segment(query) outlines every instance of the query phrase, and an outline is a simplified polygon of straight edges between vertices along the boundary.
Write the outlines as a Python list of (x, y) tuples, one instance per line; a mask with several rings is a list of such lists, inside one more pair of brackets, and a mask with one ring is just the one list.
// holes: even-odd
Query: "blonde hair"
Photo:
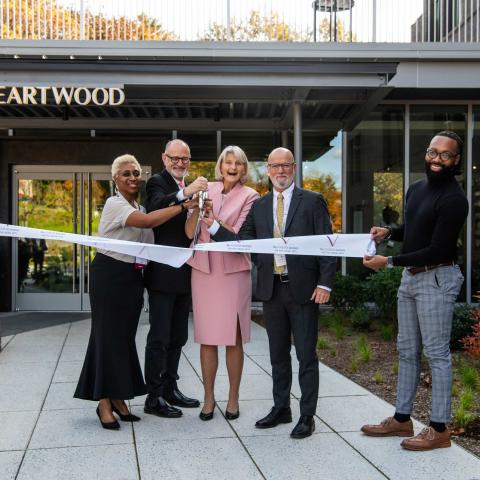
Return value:
[(249, 171), (249, 162), (247, 157), (244, 151), (240, 147), (231, 145), (224, 148), (219, 157), (216, 164), (215, 169), (215, 180), (222, 180), (223, 178), (221, 172), (221, 166), (223, 162), (228, 154), (232, 154), (241, 164), (245, 166), (245, 173), (240, 179), (240, 183), (244, 184), (248, 181)]
[(123, 165), (128, 164), (134, 164), (141, 174), (142, 170), (140, 164), (134, 156), (130, 154), (126, 154), (116, 157), (113, 162), (111, 167), (111, 171), (112, 179), (115, 180), (115, 178), (119, 173)]

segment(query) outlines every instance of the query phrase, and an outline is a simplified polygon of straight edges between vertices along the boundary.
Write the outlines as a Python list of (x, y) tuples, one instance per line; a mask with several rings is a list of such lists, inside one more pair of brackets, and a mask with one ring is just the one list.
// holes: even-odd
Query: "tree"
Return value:
[(207, 41), (269, 41), (273, 40), (284, 41), (308, 41), (311, 37), (310, 33), (305, 34), (296, 32), (286, 23), (280, 20), (278, 12), (263, 16), (257, 10), (251, 10), (249, 18), (245, 22), (241, 20), (239, 22), (234, 16), (230, 20), (230, 34), (229, 36), (227, 26), (214, 22), (201, 39)]
[[(82, 25), (81, 12), (72, 7), (63, 5), (56, 0), (15, 0), (7, 3), (0, 20), (4, 39), (81, 39), (81, 29)], [(88, 8), (84, 13), (84, 40), (176, 40), (176, 35), (163, 29), (161, 24), (154, 18), (142, 13), (135, 18), (107, 16), (100, 14), (93, 14)]]

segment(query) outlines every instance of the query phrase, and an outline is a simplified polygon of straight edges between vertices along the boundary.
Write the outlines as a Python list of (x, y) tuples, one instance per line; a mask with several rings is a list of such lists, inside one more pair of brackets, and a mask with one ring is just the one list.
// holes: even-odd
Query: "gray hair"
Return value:
[(111, 172), (113, 181), (119, 173), (123, 165), (128, 164), (134, 164), (141, 174), (142, 170), (140, 164), (134, 156), (130, 154), (125, 154), (115, 158), (113, 162), (111, 168)]
[(244, 151), (240, 147), (231, 145), (224, 148), (219, 157), (215, 167), (215, 180), (222, 180), (223, 178), (221, 172), (221, 166), (223, 162), (228, 154), (232, 154), (241, 164), (245, 166), (245, 173), (240, 179), (240, 183), (244, 184), (248, 181), (249, 173), (249, 162), (247, 157)]

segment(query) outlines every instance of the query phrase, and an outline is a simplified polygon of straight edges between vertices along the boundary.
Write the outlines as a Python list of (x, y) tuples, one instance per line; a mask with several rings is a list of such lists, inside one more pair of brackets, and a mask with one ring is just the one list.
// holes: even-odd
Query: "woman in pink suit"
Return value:
[[(201, 344), (200, 356), (204, 386), (204, 405), (199, 417), (203, 420), (212, 420), (215, 405), (214, 386), (218, 363), (218, 346), (226, 346), (226, 362), (230, 385), (226, 414), (227, 419), (239, 418), (239, 389), (243, 367), (243, 343), (250, 342), (251, 300), (251, 262), (248, 254), (237, 253), (203, 252), (197, 251), (189, 263), (192, 268), (192, 292), (195, 341)], [(256, 191), (244, 185), (248, 177), (248, 160), (242, 149), (237, 146), (228, 146), (222, 152), (217, 162), (215, 170), (216, 181), (208, 184), (208, 196), (212, 203), (213, 217), (225, 227), (237, 233), (242, 225), (253, 203), (259, 196)], [(196, 208), (186, 222), (186, 232), (190, 239), (194, 237), (199, 212)], [(205, 222), (201, 222), (199, 243), (211, 242), (209, 228)]]

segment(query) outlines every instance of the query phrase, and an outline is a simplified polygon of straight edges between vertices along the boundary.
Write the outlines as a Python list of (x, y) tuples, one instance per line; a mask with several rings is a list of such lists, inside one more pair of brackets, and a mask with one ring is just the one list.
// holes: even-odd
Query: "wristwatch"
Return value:
[(393, 268), (394, 266), (393, 262), (393, 258), (392, 256), (388, 256), (387, 259), (386, 267), (389, 268)]

